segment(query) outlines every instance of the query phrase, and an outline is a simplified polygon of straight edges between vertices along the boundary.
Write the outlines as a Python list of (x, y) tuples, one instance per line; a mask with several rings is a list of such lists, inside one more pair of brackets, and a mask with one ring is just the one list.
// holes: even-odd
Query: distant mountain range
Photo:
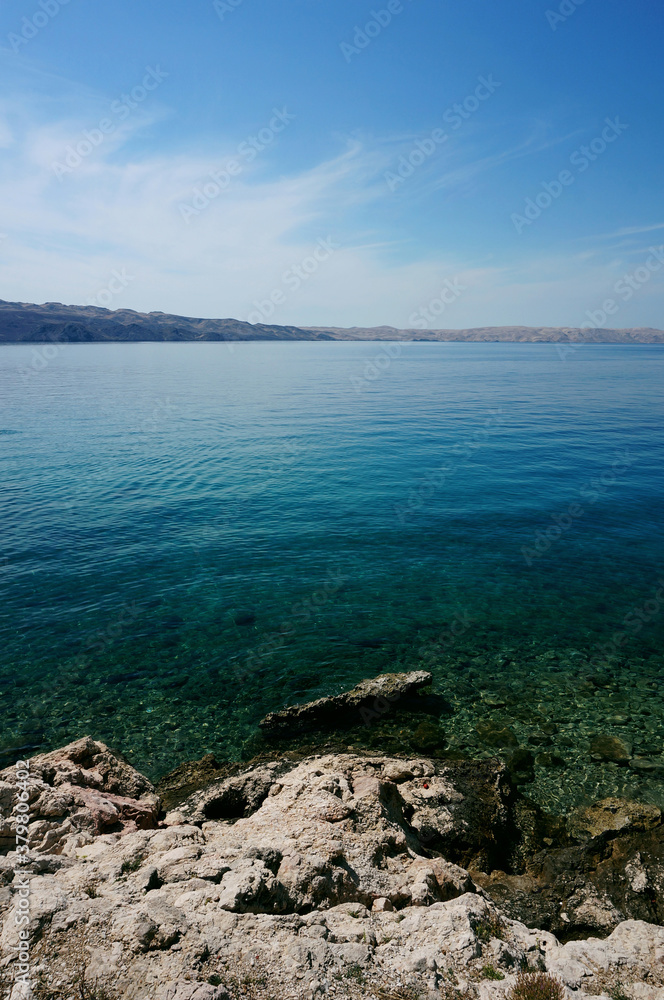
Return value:
[(90, 343), (95, 342), (262, 341), (266, 340), (309, 341), (351, 340), (356, 341), (454, 341), (487, 342), (622, 343), (664, 343), (664, 331), (652, 328), (613, 329), (556, 327), (485, 327), (457, 330), (399, 329), (387, 326), (367, 328), (305, 327), (253, 324), (233, 319), (207, 319), (184, 317), (157, 312), (141, 313), (126, 309), (111, 310), (94, 306), (70, 306), (57, 303), (34, 304), (0, 301), (0, 343)]

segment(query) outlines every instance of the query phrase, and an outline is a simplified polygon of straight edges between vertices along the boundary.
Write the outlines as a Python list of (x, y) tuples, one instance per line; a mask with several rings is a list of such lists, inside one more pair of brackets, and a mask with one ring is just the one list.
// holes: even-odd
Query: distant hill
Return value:
[(0, 301), (0, 343), (41, 343), (55, 340), (74, 343), (99, 342), (200, 341), (300, 340), (304, 339), (323, 340), (338, 339), (324, 333), (317, 334), (304, 332), (298, 328), (285, 326), (254, 325), (233, 319), (203, 319), (183, 317), (157, 312), (147, 314), (125, 309), (114, 310), (93, 306), (64, 305), (60, 303), (48, 303), (41, 305)]
[(64, 305), (60, 303), (31, 304), (0, 301), (0, 343), (94, 342), (261, 341), (267, 340), (308, 341), (350, 340), (357, 341), (435, 341), (594, 343), (664, 343), (664, 331), (652, 328), (596, 329), (541, 327), (485, 327), (457, 330), (439, 330), (399, 329), (387, 326), (369, 328), (305, 327), (253, 324), (233, 319), (211, 319), (184, 317), (157, 312), (141, 313), (129, 309), (110, 310), (94, 306)]

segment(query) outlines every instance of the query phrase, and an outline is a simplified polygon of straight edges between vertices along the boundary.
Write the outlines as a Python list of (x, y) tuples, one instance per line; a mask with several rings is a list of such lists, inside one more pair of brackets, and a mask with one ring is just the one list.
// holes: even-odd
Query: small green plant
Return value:
[(541, 972), (533, 972), (527, 973), (523, 972), (518, 975), (515, 984), (508, 995), (508, 1000), (565, 1000), (565, 989), (561, 981)]
[(497, 981), (502, 980), (506, 977), (491, 964), (486, 964), (482, 969), (482, 975), (484, 979)]
[(262, 987), (266, 986), (268, 981), (266, 975), (262, 973), (256, 974), (252, 974), (246, 973), (241, 980), (242, 985), (249, 987), (250, 986), (255, 986)]
[(92, 882), (87, 884), (83, 887), (83, 891), (89, 898), (93, 899), (98, 897), (97, 886)]
[(625, 992), (621, 984), (619, 983), (608, 989), (608, 993), (612, 1000), (631, 1000)]
[(494, 939), (503, 939), (505, 932), (505, 925), (503, 919), (497, 914), (490, 914), (489, 916), (478, 921), (474, 928), (476, 935), (480, 941), (487, 943)]
[(353, 964), (346, 971), (346, 978), (351, 979), (359, 984), (364, 984), (364, 973), (361, 966), (357, 964)]
[(222, 980), (220, 976), (216, 974), (213, 974), (208, 977), (207, 982), (209, 984), (216, 987), (222, 985)]
[(143, 862), (143, 856), (138, 855), (133, 858), (125, 860), (122, 864), (120, 870), (122, 875), (135, 872), (140, 868)]

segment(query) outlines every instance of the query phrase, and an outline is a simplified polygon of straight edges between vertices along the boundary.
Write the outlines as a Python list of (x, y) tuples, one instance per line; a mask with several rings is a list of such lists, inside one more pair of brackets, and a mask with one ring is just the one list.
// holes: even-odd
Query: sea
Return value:
[(109, 744), (155, 780), (184, 760), (213, 753), (218, 761), (247, 759), (266, 748), (257, 723), (269, 712), (344, 690), (387, 671), (430, 670), (442, 710), (421, 724), (384, 705), (344, 737), (353, 748), (515, 761), (527, 795), (555, 814), (612, 794), (664, 805), (664, 347), (659, 345), (572, 345), (504, 343), (219, 342), (0, 346), (0, 623), (0, 764), (48, 750), (88, 734)]

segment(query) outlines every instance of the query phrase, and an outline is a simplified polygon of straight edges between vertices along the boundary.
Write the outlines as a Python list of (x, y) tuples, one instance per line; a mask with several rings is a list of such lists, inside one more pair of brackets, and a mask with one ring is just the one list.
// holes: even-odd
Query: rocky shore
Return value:
[[(278, 749), (246, 764), (220, 765), (212, 757), (180, 766), (155, 787), (107, 746), (87, 737), (56, 751), (31, 758), (26, 780), (13, 767), (0, 772), (0, 989), (6, 996), (87, 1000), (223, 1000), (242, 997), (289, 998), (377, 997), (381, 1000), (527, 999), (516, 979), (543, 973), (561, 983), (561, 996), (613, 1000), (664, 1000), (664, 828), (659, 808), (610, 798), (563, 818), (548, 816), (517, 791), (505, 764), (497, 760), (442, 760), (349, 751), (298, 754)], [(32, 993), (16, 984), (18, 928), (28, 898), (25, 941), (29, 944)], [(27, 802), (29, 863), (17, 862), (16, 804)], [(299, 719), (310, 727), (316, 713), (308, 706)], [(380, 679), (393, 698), (399, 683)], [(410, 678), (405, 689), (410, 694), (422, 678)], [(273, 717), (265, 728), (279, 729), (282, 721)]]

